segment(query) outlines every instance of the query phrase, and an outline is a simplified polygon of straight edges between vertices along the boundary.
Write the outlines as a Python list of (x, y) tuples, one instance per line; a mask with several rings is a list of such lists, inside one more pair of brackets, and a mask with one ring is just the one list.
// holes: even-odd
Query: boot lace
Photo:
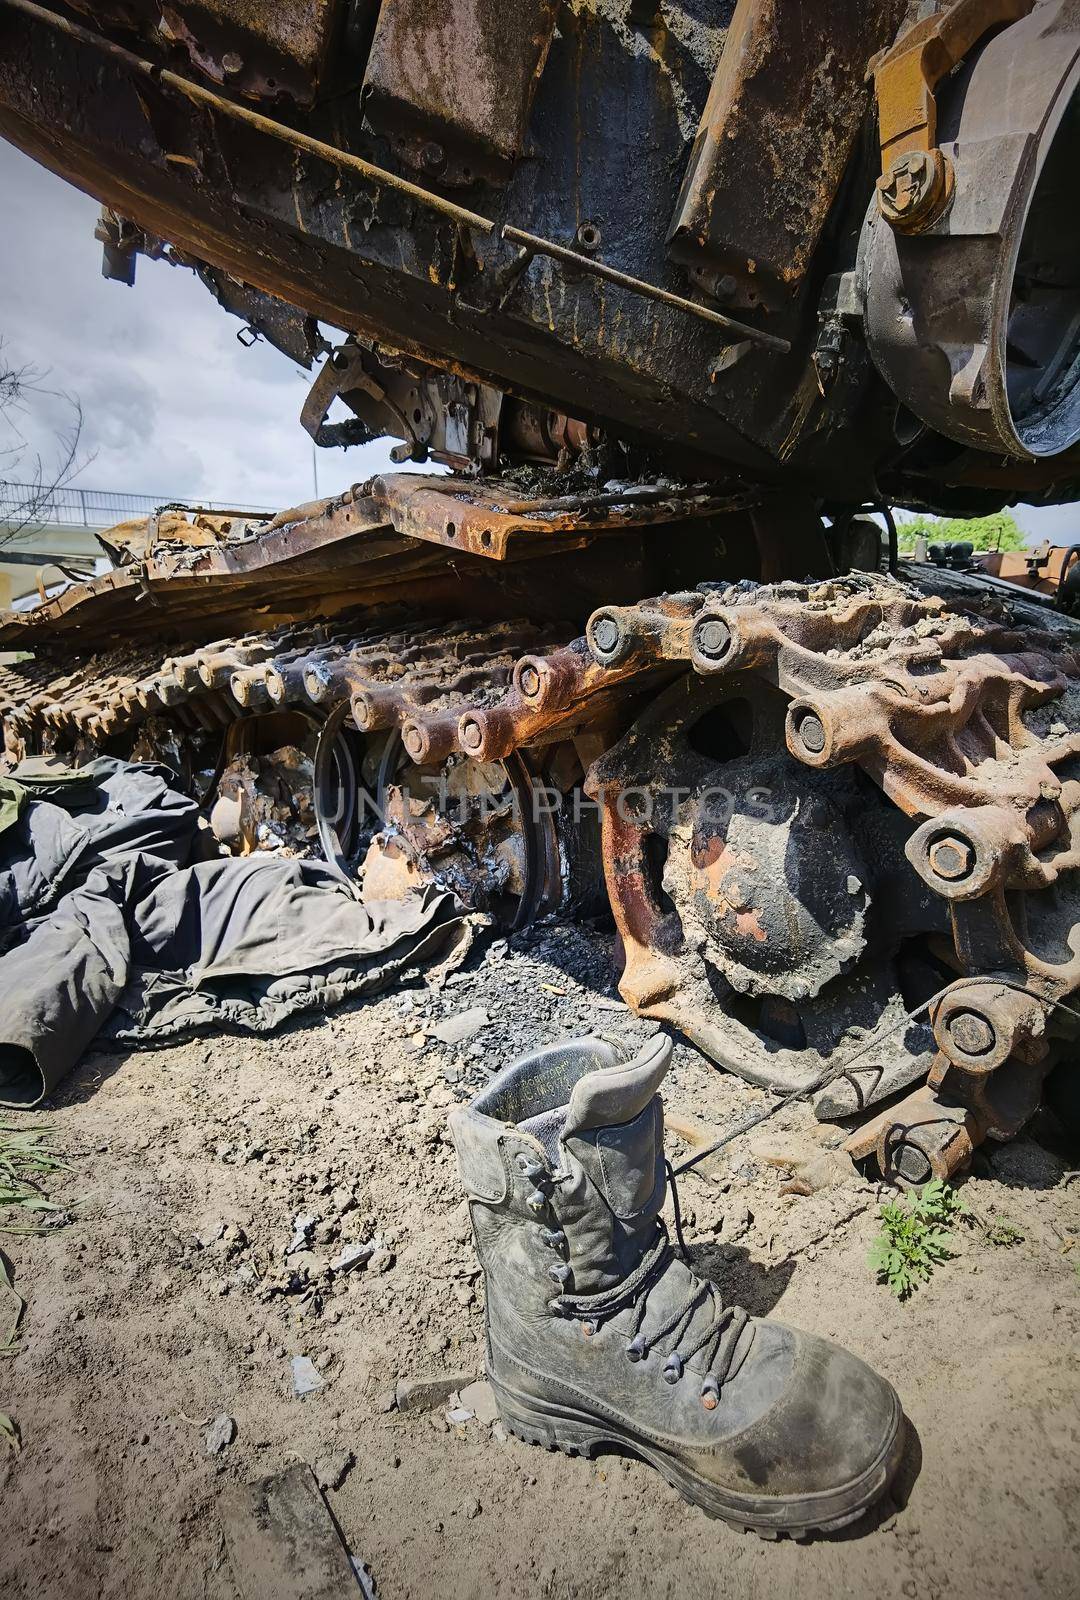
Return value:
[[(646, 1360), (651, 1350), (669, 1339), (671, 1343), (661, 1374), (670, 1385), (680, 1381), (693, 1358), (705, 1351), (706, 1374), (701, 1386), (701, 1401), (706, 1410), (714, 1409), (719, 1401), (722, 1384), (737, 1371), (735, 1360), (742, 1334), (752, 1320), (742, 1307), (725, 1305), (719, 1288), (709, 1280), (698, 1277), (692, 1270), (689, 1291), (675, 1310), (649, 1331), (644, 1330), (651, 1296), (674, 1255), (664, 1224), (658, 1222), (656, 1239), (634, 1271), (614, 1289), (591, 1296), (558, 1295), (550, 1303), (553, 1310), (582, 1321), (586, 1335), (592, 1335), (602, 1322), (632, 1304), (635, 1312), (625, 1354), (634, 1363)], [(685, 1343), (698, 1313), (704, 1313), (692, 1343)], [(743, 1356), (749, 1348), (749, 1341), (744, 1345)]]
[[(714, 1409), (718, 1403), (722, 1384), (730, 1376), (738, 1344), (749, 1321), (749, 1315), (743, 1307), (726, 1305), (716, 1284), (692, 1274), (690, 1290), (681, 1305), (647, 1335), (644, 1329), (650, 1295), (658, 1280), (653, 1277), (636, 1301), (631, 1336), (626, 1347), (627, 1358), (634, 1362), (646, 1359), (651, 1349), (670, 1337), (672, 1346), (664, 1362), (662, 1376), (670, 1385), (679, 1382), (691, 1360), (701, 1352), (705, 1352), (706, 1375), (701, 1385), (701, 1400), (706, 1409)], [(708, 1313), (694, 1343), (684, 1344), (697, 1312), (707, 1307)]]

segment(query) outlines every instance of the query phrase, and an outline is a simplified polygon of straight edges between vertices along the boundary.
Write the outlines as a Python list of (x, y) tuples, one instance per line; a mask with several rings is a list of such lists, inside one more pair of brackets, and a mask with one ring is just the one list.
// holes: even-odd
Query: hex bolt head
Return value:
[(238, 53), (229, 51), (222, 55), (220, 65), (225, 76), (231, 78), (238, 76), (243, 71), (244, 65), (243, 59)]
[(909, 1186), (916, 1186), (924, 1184), (934, 1175), (929, 1156), (916, 1145), (904, 1142), (893, 1152), (892, 1161), (893, 1171), (897, 1177)]
[(796, 729), (797, 738), (807, 752), (816, 755), (823, 751), (826, 744), (826, 735), (824, 725), (816, 713), (808, 710), (798, 721)]
[(446, 167), (446, 154), (442, 146), (434, 141), (427, 141), (420, 150), (420, 160), (422, 168), (429, 173), (438, 174)]
[(996, 1042), (995, 1030), (985, 1017), (974, 1011), (959, 1011), (949, 1018), (948, 1029), (949, 1037), (963, 1054), (973, 1057), (984, 1056), (992, 1050)]
[(536, 667), (530, 664), (525, 666), (520, 673), (519, 683), (521, 693), (528, 698), (535, 698), (541, 688), (541, 677)]
[(695, 630), (695, 643), (698, 653), (706, 659), (716, 660), (724, 656), (730, 648), (731, 640), (731, 632), (726, 623), (720, 618), (712, 617), (699, 622)]
[(928, 852), (928, 862), (934, 875), (946, 881), (955, 882), (970, 876), (975, 864), (975, 852), (967, 841), (957, 836), (946, 835), (934, 841)]
[(463, 721), (460, 730), (460, 737), (462, 745), (468, 750), (473, 751), (479, 750), (483, 742), (483, 730), (481, 725), (475, 718), (471, 717)]

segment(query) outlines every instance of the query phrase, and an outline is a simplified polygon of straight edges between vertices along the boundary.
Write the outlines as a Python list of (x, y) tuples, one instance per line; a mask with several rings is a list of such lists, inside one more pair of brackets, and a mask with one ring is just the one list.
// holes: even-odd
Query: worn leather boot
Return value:
[(659, 1215), (665, 1194), (662, 1103), (657, 1092), (670, 1061), (671, 1042), (657, 1035), (630, 1061), (614, 1043), (591, 1037), (543, 1049), (507, 1067), (469, 1106), (452, 1113), (451, 1123), (486, 1285), (487, 1368), (505, 1427), (529, 1442), (587, 1455), (604, 1446), (624, 1447), (653, 1465), (683, 1495), (717, 1517), (768, 1536), (832, 1530), (852, 1522), (885, 1491), (902, 1453), (901, 1409), (893, 1388), (860, 1360), (839, 1346), (725, 1304), (716, 1285), (697, 1276), (670, 1245)]

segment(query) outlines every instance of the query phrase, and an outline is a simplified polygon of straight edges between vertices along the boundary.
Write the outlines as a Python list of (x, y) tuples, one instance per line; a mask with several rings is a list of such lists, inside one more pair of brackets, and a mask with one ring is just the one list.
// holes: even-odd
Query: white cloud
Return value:
[[(94, 457), (76, 480), (81, 487), (279, 507), (313, 497), (313, 445), (298, 421), (310, 376), (265, 343), (246, 349), (234, 338), (240, 323), (222, 310), (190, 271), (139, 258), (134, 288), (101, 278), (101, 244), (92, 237), (99, 205), (0, 141), (0, 185), (5, 207), (0, 328), (7, 359), (48, 372), (47, 387), (76, 396), (84, 407), (83, 448)], [(389, 466), (390, 440), (346, 451), (318, 451), (319, 493), (332, 493)], [(70, 412), (61, 401), (44, 396), (19, 420), (29, 446), (27, 454), (55, 455), (55, 432), (69, 424)]]

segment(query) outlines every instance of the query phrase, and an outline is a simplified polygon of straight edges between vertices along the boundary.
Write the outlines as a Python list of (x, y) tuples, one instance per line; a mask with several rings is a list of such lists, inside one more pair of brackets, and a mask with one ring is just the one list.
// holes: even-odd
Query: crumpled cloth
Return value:
[(403, 900), (366, 903), (325, 864), (268, 856), (207, 858), (197, 803), (179, 791), (172, 773), (157, 765), (102, 759), (89, 766), (94, 782), (61, 793), (61, 802), (30, 799), (0, 836), (0, 1106), (36, 1105), (71, 1069), (95, 1037), (149, 1045), (211, 1027), (262, 1033), (274, 1029), (296, 1012), (375, 992), (406, 972), (464, 958), (472, 930), (454, 895), (430, 885)]

